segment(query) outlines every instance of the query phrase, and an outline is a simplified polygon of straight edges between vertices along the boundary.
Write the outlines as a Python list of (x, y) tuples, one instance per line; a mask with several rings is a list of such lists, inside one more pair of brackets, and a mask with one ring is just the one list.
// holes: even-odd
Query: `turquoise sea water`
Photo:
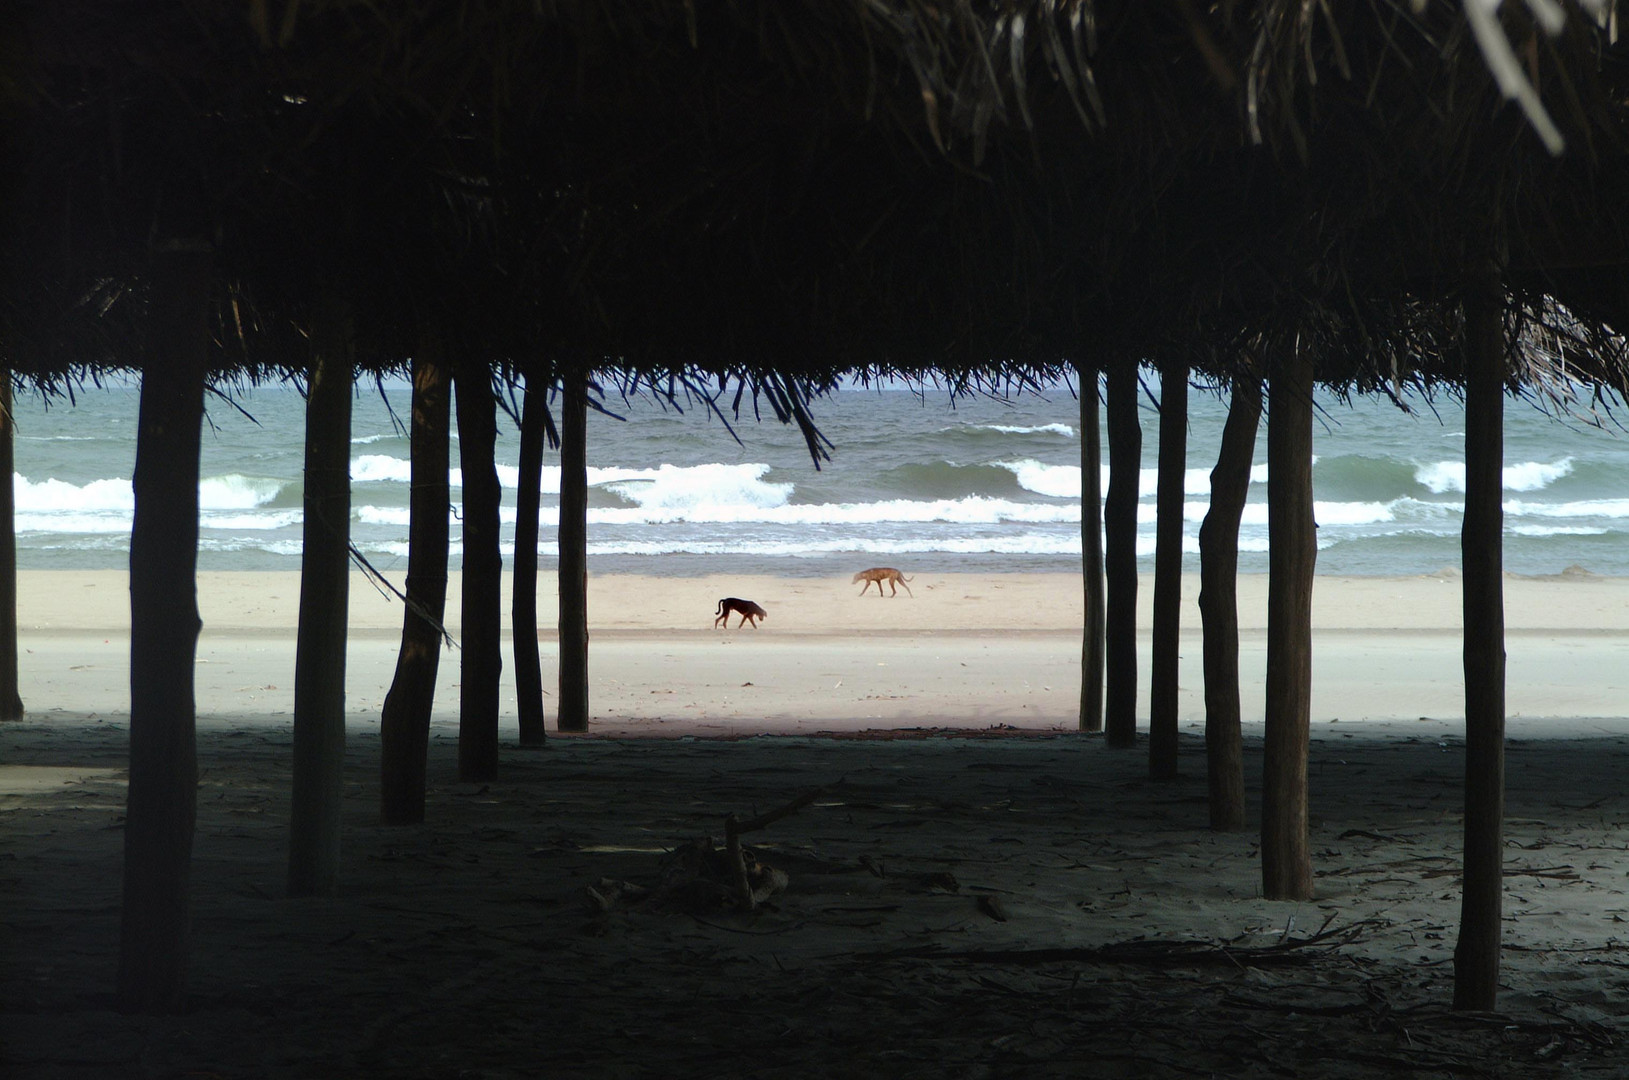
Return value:
[[(887, 562), (917, 570), (1073, 571), (1080, 555), (1079, 406), (1068, 386), (1048, 394), (952, 402), (943, 391), (847, 390), (814, 404), (815, 419), (835, 445), (831, 461), (816, 471), (798, 433), (769, 418), (730, 418), (741, 443), (703, 407), (676, 409), (646, 400), (608, 402), (623, 420), (590, 414), (590, 567), (599, 572), (703, 573), (720, 570), (814, 576)], [(1414, 575), (1457, 564), (1464, 481), (1464, 413), (1453, 401), (1415, 402), (1412, 415), (1381, 399), (1347, 404), (1321, 397), (1314, 472), (1322, 573)], [(127, 564), (137, 390), (122, 386), (79, 391), (75, 405), (18, 395), (16, 454), (18, 561), (23, 568), (111, 568)], [(1506, 431), (1506, 566), (1514, 572), (1545, 575), (1576, 565), (1601, 574), (1629, 575), (1629, 436), (1615, 427), (1554, 419), (1521, 402), (1508, 403)], [(234, 391), (232, 403), (212, 397), (203, 438), (201, 567), (208, 569), (298, 569), (304, 401), (294, 388), (277, 387)], [(407, 386), (359, 389), (353, 431), (353, 538), (370, 560), (384, 571), (405, 569), (408, 495)], [(1191, 396), (1185, 529), (1192, 566), (1226, 403), (1197, 390)], [(1266, 569), (1266, 440), (1264, 427), (1240, 542), (1242, 571)], [(1158, 413), (1145, 397), (1140, 557), (1152, 563)], [(500, 415), (500, 477), (505, 486), (505, 554), (513, 531), (516, 439), (513, 423)], [(559, 461), (550, 454), (544, 478), (544, 560), (552, 560)], [(456, 568), (459, 511), (455, 443), (452, 518)]]

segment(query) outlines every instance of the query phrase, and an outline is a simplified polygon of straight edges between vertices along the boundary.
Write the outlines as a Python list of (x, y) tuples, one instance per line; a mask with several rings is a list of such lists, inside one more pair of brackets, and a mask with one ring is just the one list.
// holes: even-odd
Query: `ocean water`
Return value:
[[(696, 574), (721, 570), (818, 577), (886, 562), (914, 571), (1075, 571), (1080, 551), (1079, 409), (1069, 387), (1007, 401), (950, 399), (942, 390), (846, 390), (814, 404), (815, 419), (834, 444), (832, 460), (815, 469), (796, 430), (750, 412), (726, 424), (703, 408), (615, 398), (607, 405), (623, 419), (590, 414), (590, 566), (594, 571)], [(1347, 404), (1321, 397), (1314, 474), (1320, 572), (1365, 575), (1426, 573), (1458, 564), (1464, 489), (1464, 412), (1452, 402), (1416, 403), (1411, 414), (1382, 399)], [(18, 564), (25, 568), (115, 568), (127, 565), (138, 392), (130, 386), (79, 391), (75, 405), (22, 394), (15, 403)], [(1507, 569), (1543, 575), (1578, 565), (1598, 574), (1629, 575), (1629, 434), (1553, 418), (1520, 401), (1507, 405), (1505, 488)], [(203, 437), (201, 567), (207, 570), (299, 568), (304, 401), (293, 388), (275, 386), (212, 397)], [(358, 390), (352, 440), (353, 540), (371, 562), (385, 572), (405, 573), (409, 477), (406, 384)], [(1188, 568), (1197, 567), (1197, 535), (1227, 406), (1215, 396), (1196, 391), (1191, 396), (1185, 535)], [(1266, 437), (1263, 427), (1239, 544), (1243, 572), (1266, 571)], [(1145, 398), (1139, 559), (1152, 566), (1158, 414)], [(512, 423), (500, 415), (499, 474), (505, 488), (505, 556), (511, 552), (518, 440)], [(549, 454), (543, 484), (543, 561), (552, 566), (559, 460)], [(455, 443), (452, 520), (456, 569), (460, 506)]]

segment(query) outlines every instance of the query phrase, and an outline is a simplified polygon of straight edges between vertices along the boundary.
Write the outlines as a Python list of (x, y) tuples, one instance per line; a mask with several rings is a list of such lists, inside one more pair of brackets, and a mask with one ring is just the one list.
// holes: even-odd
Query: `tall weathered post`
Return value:
[(0, 721), (21, 719), (25, 713), (19, 687), (14, 467), (14, 425), (11, 370), (0, 366)]
[(205, 242), (177, 241), (154, 253), (149, 352), (143, 357), (130, 548), (131, 623), (129, 761), (117, 1002), (121, 1011), (141, 1013), (175, 1012), (183, 1008), (190, 941), (190, 863), (196, 818), (196, 755), (195, 660), (200, 623), (196, 582), (200, 432), (209, 341), (208, 309), (213, 255)]
[(1466, 773), (1464, 830), (1465, 846), (1460, 935), (1454, 953), (1454, 1008), (1491, 1011), (1496, 1005), (1501, 945), (1504, 777), (1505, 688), (1504, 609), (1502, 583), (1502, 423), (1506, 363), (1499, 273), (1491, 266), (1472, 276), (1464, 301), (1466, 350), (1466, 496), (1462, 536), (1464, 637), (1463, 660), (1466, 702)]
[(528, 376), (521, 408), (517, 487), (517, 515), (514, 544), (511, 611), (512, 643), (516, 686), (519, 742), (522, 747), (539, 747), (546, 744), (537, 607), (540, 489), (546, 431), (544, 395), (540, 392), (534, 401), (531, 387), (532, 377)]
[(1247, 500), (1261, 408), (1262, 385), (1256, 377), (1239, 377), (1234, 380), (1217, 462), (1212, 472), (1210, 505), (1199, 531), (1201, 587), (1199, 605), (1202, 623), (1207, 774), (1211, 828), (1218, 830), (1240, 830), (1246, 827), (1239, 675), (1237, 593), (1238, 538), (1240, 522)]
[(1182, 363), (1168, 363), (1160, 367), (1161, 385), (1158, 463), (1156, 541), (1150, 676), (1150, 777), (1155, 780), (1175, 778), (1178, 770), (1178, 695), (1180, 646), (1180, 608), (1181, 604), (1187, 432), (1188, 366)]
[(586, 447), (587, 379), (585, 371), (568, 371), (563, 377), (561, 416), (561, 476), (558, 579), (559, 607), (559, 702), (557, 707), (558, 729), (564, 732), (586, 732), (589, 718), (586, 537), (587, 496)]
[(1082, 493), (1081, 512), (1082, 568), (1084, 587), (1084, 611), (1082, 653), (1082, 674), (1079, 728), (1085, 732), (1097, 732), (1103, 729), (1104, 657), (1105, 616), (1101, 460), (1101, 443), (1098, 414), (1098, 372), (1082, 363), (1077, 366), (1079, 391)]
[(1308, 353), (1298, 348), (1277, 367), (1269, 382), (1269, 580), (1261, 851), (1264, 895), (1269, 899), (1310, 900), (1313, 890), (1309, 835), (1307, 762), (1310, 734), (1311, 657), (1311, 607), (1316, 548), (1312, 476), (1313, 361)]
[(464, 782), (490, 781), (497, 777), (499, 752), (499, 715), (502, 663), (501, 633), (502, 565), (500, 550), (500, 514), (501, 490), (495, 464), (496, 420), (490, 369), (485, 363), (464, 358), (454, 374), (463, 488), (461, 626), (462, 632), (458, 761), (459, 779)]
[(350, 319), (330, 301), (319, 305), (313, 321), (306, 406), (302, 560), (294, 688), (293, 750), (288, 891), (291, 897), (332, 894), (336, 888), (340, 862), (345, 733), (345, 689), (348, 619), (351, 424), (353, 387), (353, 351)]
[(410, 511), (408, 573), (401, 645), (392, 682), (381, 713), (381, 821), (387, 825), (417, 824), (424, 820), (429, 732), (442, 638), (449, 544), (449, 398), (450, 374), (437, 341), (423, 340), (412, 364), (413, 393), (410, 438)]
[(1110, 462), (1110, 483), (1104, 510), (1105, 526), (1106, 616), (1105, 628), (1106, 686), (1105, 724), (1107, 745), (1120, 749), (1135, 746), (1137, 694), (1137, 591), (1136, 538), (1141, 465), (1141, 431), (1137, 416), (1138, 375), (1135, 361), (1116, 361), (1107, 371), (1107, 422)]

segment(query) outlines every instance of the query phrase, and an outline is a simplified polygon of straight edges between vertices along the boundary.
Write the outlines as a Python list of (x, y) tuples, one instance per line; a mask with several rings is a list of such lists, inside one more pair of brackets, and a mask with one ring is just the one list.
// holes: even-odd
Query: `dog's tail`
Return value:
[(721, 598), (718, 602), (717, 606), (715, 609), (715, 617), (723, 612), (724, 600)]
[(901, 573), (900, 578), (902, 582), (909, 582), (914, 581), (914, 577), (907, 577), (902, 574)]

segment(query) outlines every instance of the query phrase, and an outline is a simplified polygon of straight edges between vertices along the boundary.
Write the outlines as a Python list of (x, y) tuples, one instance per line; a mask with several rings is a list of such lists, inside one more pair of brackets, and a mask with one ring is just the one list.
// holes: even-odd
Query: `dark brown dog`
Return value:
[(720, 599), (716, 611), (715, 628), (722, 626), (727, 629), (727, 620), (732, 612), (740, 615), (741, 619), (738, 628), (751, 621), (754, 628), (758, 628), (756, 619), (767, 618), (767, 613), (761, 606), (751, 601), (730, 597)]

